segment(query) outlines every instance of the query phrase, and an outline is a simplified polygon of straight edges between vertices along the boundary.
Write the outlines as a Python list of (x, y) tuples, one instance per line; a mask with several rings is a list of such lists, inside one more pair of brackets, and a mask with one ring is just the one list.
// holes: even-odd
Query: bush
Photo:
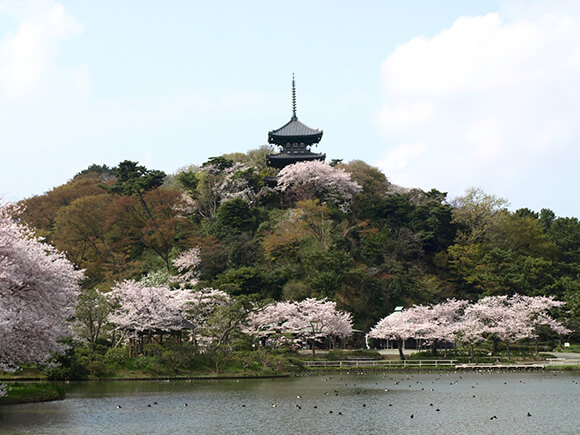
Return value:
[(141, 355), (136, 357), (131, 360), (128, 368), (133, 368), (136, 370), (141, 370), (145, 372), (153, 373), (157, 373), (157, 366), (156, 362), (155, 357), (145, 355)]
[(106, 361), (105, 356), (100, 354), (93, 354), (86, 357), (82, 358), (83, 364), (88, 370), (91, 376), (99, 378), (107, 377), (112, 375), (114, 371), (114, 368), (108, 365)]
[(60, 385), (49, 383), (15, 383), (10, 386), (7, 396), (0, 397), (0, 404), (5, 404), (26, 403), (53, 400), (62, 400), (65, 396), (64, 388)]
[(88, 377), (90, 372), (86, 364), (87, 360), (77, 353), (75, 352), (75, 348), (71, 346), (64, 354), (56, 356), (51, 364), (42, 371), (49, 380), (86, 380)]
[(130, 359), (129, 352), (127, 348), (122, 347), (120, 348), (113, 348), (108, 350), (105, 355), (105, 361), (109, 364), (113, 364), (119, 366), (117, 367), (122, 367), (126, 365)]

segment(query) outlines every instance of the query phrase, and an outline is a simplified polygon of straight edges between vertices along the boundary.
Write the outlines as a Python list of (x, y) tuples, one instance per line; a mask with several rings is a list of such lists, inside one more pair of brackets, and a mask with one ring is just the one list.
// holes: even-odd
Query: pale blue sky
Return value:
[(113, 166), (126, 158), (169, 173), (191, 164), (200, 164), (212, 156), (255, 148), (267, 142), (267, 132), (289, 121), (291, 74), (296, 73), (299, 120), (325, 132), (318, 150), (330, 158), (359, 159), (381, 168), (392, 182), (406, 186), (447, 191), (452, 199), (472, 185), (509, 200), (512, 208), (552, 208), (559, 216), (580, 216), (577, 189), (580, 183), (578, 139), (580, 132), (580, 11), (577, 2), (569, 1), (398, 1), (243, 1), (218, 2), (176, 1), (0, 1), (0, 196), (11, 201), (42, 193), (69, 180), (76, 173), (94, 163)]

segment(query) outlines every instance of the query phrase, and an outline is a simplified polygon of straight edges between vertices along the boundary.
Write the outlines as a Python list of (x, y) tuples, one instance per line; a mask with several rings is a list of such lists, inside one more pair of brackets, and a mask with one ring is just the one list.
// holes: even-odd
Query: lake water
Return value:
[(9, 434), (299, 434), (580, 434), (580, 375), (571, 372), (521, 373), (370, 373), (352, 372), (348, 374), (316, 375), (274, 379), (260, 379), (177, 382), (149, 381), (82, 383), (68, 385), (67, 398), (63, 401), (6, 406), (0, 407), (0, 433)]

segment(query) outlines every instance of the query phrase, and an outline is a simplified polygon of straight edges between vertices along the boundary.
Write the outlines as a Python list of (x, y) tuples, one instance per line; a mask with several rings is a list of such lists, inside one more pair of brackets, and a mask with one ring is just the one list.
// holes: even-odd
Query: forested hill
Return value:
[(550, 209), (535, 212), (527, 209), (508, 212), (506, 201), (476, 189), (467, 190), (465, 195), (450, 202), (445, 193), (433, 189), (428, 192), (391, 185), (383, 173), (361, 161), (302, 164), (282, 170), (276, 188), (266, 186), (264, 178), (278, 175), (265, 165), (265, 155), (272, 151), (266, 147), (251, 151), (212, 158), (199, 167), (193, 165), (172, 176), (126, 161), (113, 168), (95, 165), (76, 175), (71, 181), (48, 192), (22, 201), (22, 218), (86, 273), (85, 287), (107, 291), (116, 282), (127, 278), (164, 277), (175, 273), (174, 258), (193, 247), (199, 247), (201, 261), (195, 270), (199, 288), (212, 287), (236, 295), (256, 295), (277, 300), (299, 300), (310, 297), (335, 299), (339, 307), (352, 313), (358, 328), (366, 330), (398, 306), (433, 303), (452, 298), (476, 300), (486, 295), (551, 295), (566, 302), (572, 318), (578, 319), (580, 307), (580, 223), (576, 217), (556, 217)]

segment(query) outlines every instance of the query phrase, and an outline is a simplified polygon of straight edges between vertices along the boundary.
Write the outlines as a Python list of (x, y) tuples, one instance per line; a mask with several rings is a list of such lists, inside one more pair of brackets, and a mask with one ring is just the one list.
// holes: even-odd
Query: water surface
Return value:
[(475, 433), (490, 434), (580, 434), (580, 376), (573, 373), (388, 373), (384, 374), (353, 372), (348, 374), (303, 376), (279, 379), (260, 379), (205, 381), (174, 381), (89, 382), (68, 385), (67, 399), (61, 401), (0, 407), (0, 434), (172, 434), (176, 433), (217, 434), (237, 433), (244, 434), (399, 434), (471, 434)]

